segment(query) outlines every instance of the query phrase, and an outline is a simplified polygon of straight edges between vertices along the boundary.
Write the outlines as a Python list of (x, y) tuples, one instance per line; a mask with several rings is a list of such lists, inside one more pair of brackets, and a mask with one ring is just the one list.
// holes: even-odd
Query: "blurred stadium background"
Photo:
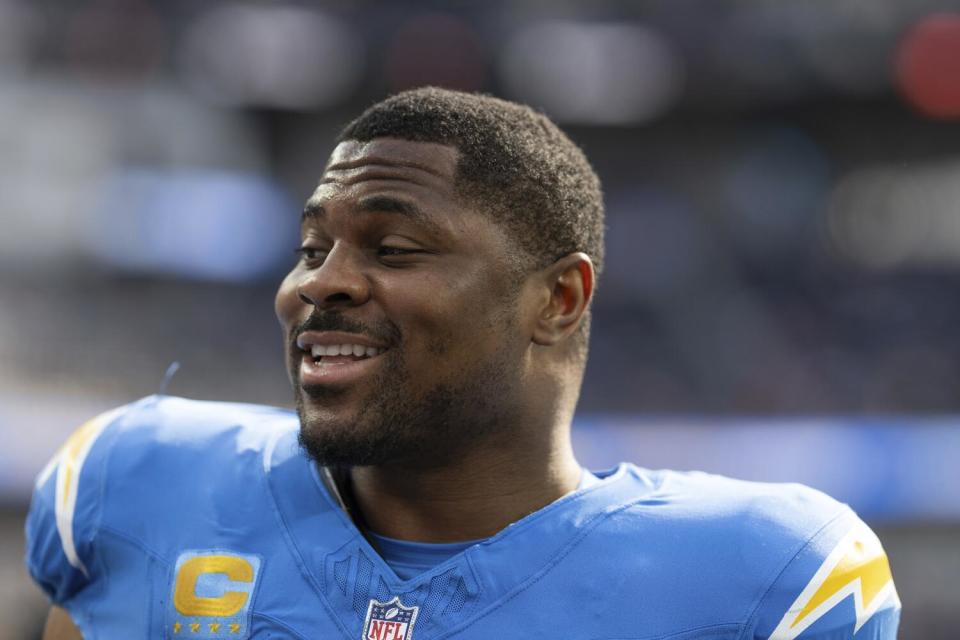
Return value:
[(804, 481), (853, 504), (885, 539), (904, 605), (901, 639), (952, 640), (960, 627), (960, 114), (960, 4), (919, 0), (746, 1), (716, 0), (444, 2), (264, 2), (117, 0), (87, 2), (0, 0), (0, 436), (0, 638), (36, 638), (46, 605), (22, 570), (22, 519), (33, 477), (68, 431), (98, 411), (156, 391), (170, 362), (182, 363), (169, 392), (193, 397), (290, 404), (271, 296), (292, 259), (298, 214), (344, 121), (389, 92), (425, 84), (484, 91), (530, 103), (552, 116), (583, 146), (604, 179), (609, 212), (608, 265), (597, 299), (592, 351), (576, 435), (584, 462), (602, 468), (623, 457), (651, 467), (697, 468), (757, 479)]

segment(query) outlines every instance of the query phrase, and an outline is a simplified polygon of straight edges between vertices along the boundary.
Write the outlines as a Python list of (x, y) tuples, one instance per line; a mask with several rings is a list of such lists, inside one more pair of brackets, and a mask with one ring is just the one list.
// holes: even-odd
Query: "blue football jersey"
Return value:
[(54, 603), (67, 609), (86, 638), (401, 640), (558, 638), (592, 640), (663, 639), (886, 640), (895, 638), (900, 606), (885, 554), (874, 534), (846, 506), (801, 485), (750, 483), (706, 474), (645, 470), (626, 463), (598, 475), (600, 481), (561, 498), (418, 576), (402, 581), (381, 559), (327, 489), (321, 473), (297, 445), (298, 418), (288, 411), (268, 407), (153, 396), (89, 421), (70, 438), (39, 477), (27, 523), (27, 561), (30, 572)]

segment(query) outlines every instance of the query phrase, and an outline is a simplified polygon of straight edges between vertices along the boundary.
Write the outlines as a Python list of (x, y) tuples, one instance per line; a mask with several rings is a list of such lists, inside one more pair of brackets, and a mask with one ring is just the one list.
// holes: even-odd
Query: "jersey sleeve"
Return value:
[(38, 476), (26, 522), (26, 562), (29, 573), (55, 605), (63, 605), (97, 578), (93, 544), (100, 522), (100, 499), (105, 451), (105, 430), (120, 419), (126, 408), (121, 408), (100, 415), (85, 423), (71, 435)]
[(757, 611), (753, 640), (840, 640), (844, 639), (869, 640), (895, 640), (901, 607), (886, 554), (875, 533), (848, 508), (823, 526), (789, 562), (765, 594)]

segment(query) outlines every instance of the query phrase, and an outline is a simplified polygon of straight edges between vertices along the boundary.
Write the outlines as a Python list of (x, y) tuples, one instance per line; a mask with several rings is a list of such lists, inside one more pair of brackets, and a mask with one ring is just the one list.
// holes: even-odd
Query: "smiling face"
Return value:
[(335, 148), (318, 188), (307, 202), (302, 227), (301, 258), (280, 286), (275, 307), (286, 337), (288, 365), (301, 421), (301, 443), (322, 464), (370, 465), (399, 462), (424, 466), (445, 464), (492, 434), (507, 428), (520, 412), (523, 400), (523, 365), (531, 338), (522, 310), (521, 281), (513, 257), (516, 250), (500, 226), (465, 203), (455, 190), (457, 150), (445, 145), (381, 138), (366, 142), (346, 141)]

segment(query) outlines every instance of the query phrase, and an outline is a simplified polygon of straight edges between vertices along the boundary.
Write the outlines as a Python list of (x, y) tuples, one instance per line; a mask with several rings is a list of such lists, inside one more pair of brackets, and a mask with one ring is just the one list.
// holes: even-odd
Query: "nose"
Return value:
[(341, 243), (337, 243), (327, 255), (322, 265), (317, 268), (307, 271), (297, 286), (297, 293), (300, 300), (319, 309), (329, 309), (341, 306), (359, 306), (370, 298), (370, 283), (358, 264), (359, 258), (356, 251)]

